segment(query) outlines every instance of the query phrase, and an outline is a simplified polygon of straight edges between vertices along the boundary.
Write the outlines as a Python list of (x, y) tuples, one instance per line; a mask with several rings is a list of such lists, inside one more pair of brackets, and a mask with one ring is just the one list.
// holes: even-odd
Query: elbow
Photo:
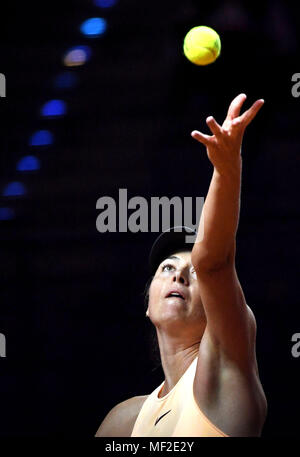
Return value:
[(230, 264), (228, 261), (223, 261), (219, 260), (221, 261), (207, 261), (194, 266), (196, 272), (198, 276), (208, 274), (216, 273), (226, 269)]
[(206, 247), (200, 246), (195, 245), (192, 250), (191, 261), (197, 273), (197, 274), (206, 273), (211, 273), (219, 271), (231, 265), (234, 261), (234, 254), (231, 249), (231, 251), (216, 255), (215, 253), (210, 252)]

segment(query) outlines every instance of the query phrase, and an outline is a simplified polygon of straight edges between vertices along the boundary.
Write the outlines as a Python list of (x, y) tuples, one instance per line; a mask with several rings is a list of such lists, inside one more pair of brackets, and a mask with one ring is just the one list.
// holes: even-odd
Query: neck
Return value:
[(157, 331), (161, 360), (165, 378), (163, 389), (160, 395), (161, 397), (165, 395), (174, 387), (196, 357), (198, 356), (200, 343), (202, 337), (183, 341), (176, 337), (168, 335), (160, 331)]

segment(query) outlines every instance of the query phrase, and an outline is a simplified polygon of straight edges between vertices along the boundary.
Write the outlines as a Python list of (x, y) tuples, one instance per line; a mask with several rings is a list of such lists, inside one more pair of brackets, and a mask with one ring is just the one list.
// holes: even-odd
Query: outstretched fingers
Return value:
[(204, 134), (196, 130), (195, 130), (191, 132), (191, 136), (197, 140), (202, 143), (206, 146), (208, 146), (210, 142), (211, 136)]
[[(222, 134), (222, 129), (212, 116), (209, 116), (206, 120), (206, 122), (211, 131), (213, 135), (217, 136), (221, 134)], [(207, 146), (211, 143), (213, 137), (209, 135), (204, 134), (196, 130), (195, 130), (191, 132), (191, 136)]]
[(213, 117), (214, 116), (209, 116), (206, 120), (206, 122), (208, 126), (213, 134), (213, 135), (217, 136), (221, 134), (222, 133), (222, 129), (220, 126)]
[(257, 100), (250, 108), (241, 115), (240, 114), (241, 107), (246, 99), (246, 94), (239, 94), (231, 103), (228, 110), (227, 116), (222, 126), (217, 123), (213, 116), (209, 116), (206, 120), (206, 122), (211, 131), (214, 136), (207, 135), (195, 130), (191, 132), (191, 136), (206, 146), (212, 145), (216, 141), (225, 133), (230, 132), (233, 126), (232, 132), (238, 135), (243, 135), (244, 129), (254, 118), (263, 105), (265, 100), (261, 99)]
[(229, 106), (226, 118), (226, 120), (232, 120), (237, 117), (239, 116), (241, 108), (247, 97), (246, 94), (242, 93), (235, 97)]
[(263, 99), (259, 99), (246, 111), (240, 116), (241, 122), (244, 126), (247, 126), (254, 118), (263, 105), (264, 104), (264, 100)]

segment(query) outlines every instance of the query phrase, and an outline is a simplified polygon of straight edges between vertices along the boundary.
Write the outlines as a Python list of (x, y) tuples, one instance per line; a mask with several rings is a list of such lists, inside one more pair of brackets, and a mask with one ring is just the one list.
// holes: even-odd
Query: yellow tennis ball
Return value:
[(197, 65), (206, 65), (211, 63), (215, 61), (220, 54), (221, 48), (221, 43), (220, 38), (216, 31), (209, 27), (205, 26), (196, 26), (189, 31), (186, 35), (184, 39), (183, 51), (188, 60)]

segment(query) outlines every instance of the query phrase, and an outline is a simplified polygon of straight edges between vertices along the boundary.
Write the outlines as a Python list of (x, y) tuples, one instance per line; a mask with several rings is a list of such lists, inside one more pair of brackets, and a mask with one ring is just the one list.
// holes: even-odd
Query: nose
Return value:
[(178, 282), (187, 286), (189, 285), (188, 274), (187, 269), (180, 269), (175, 271), (173, 278), (173, 282)]

